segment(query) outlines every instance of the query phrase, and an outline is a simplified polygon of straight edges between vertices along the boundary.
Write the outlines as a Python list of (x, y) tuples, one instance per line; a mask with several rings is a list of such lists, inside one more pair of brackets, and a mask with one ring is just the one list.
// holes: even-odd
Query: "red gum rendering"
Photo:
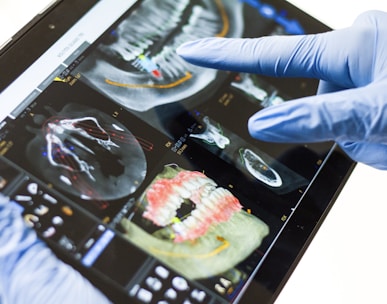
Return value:
[[(177, 187), (183, 187), (185, 183), (194, 180), (198, 177), (208, 178), (203, 173), (195, 171), (180, 171), (175, 177), (170, 179), (164, 178), (157, 180), (149, 189), (146, 195), (148, 203), (147, 209), (144, 213), (143, 216), (160, 226), (157, 216), (168, 202), (171, 196), (175, 195)], [(205, 234), (212, 225), (222, 222), (228, 221), (235, 212), (239, 211), (242, 207), (240, 204), (238, 199), (231, 194), (228, 190), (221, 188), (216, 189), (222, 189), (213, 204), (217, 207), (208, 211), (202, 218), (198, 219), (198, 224), (189, 230), (189, 233), (181, 234), (177, 234), (173, 242), (182, 242), (188, 240), (193, 240)], [(195, 192), (201, 191), (199, 189), (193, 193), (191, 193), (190, 199), (196, 204), (200, 204), (200, 194)]]

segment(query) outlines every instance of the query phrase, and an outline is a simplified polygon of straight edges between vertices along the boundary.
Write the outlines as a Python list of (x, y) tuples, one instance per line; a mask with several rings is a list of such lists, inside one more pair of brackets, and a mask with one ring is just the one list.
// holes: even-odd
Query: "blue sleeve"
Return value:
[(45, 244), (37, 238), (35, 231), (27, 227), (24, 222), (16, 205), (8, 201), (6, 197), (0, 196), (0, 304), (35, 303), (109, 303), (108, 299), (78, 272), (68, 265), (59, 260)]

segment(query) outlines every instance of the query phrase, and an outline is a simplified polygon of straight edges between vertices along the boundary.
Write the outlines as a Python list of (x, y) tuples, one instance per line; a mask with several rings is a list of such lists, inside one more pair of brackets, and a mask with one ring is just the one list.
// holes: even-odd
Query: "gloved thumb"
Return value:
[(357, 142), (339, 142), (338, 144), (347, 155), (355, 161), (363, 163), (381, 170), (387, 170), (387, 145), (382, 143)]
[(352, 89), (298, 99), (264, 109), (258, 112), (250, 118), (248, 125), (251, 135), (259, 140), (279, 142), (317, 142), (331, 140), (339, 142), (363, 142), (387, 144), (384, 135), (387, 129), (387, 114), (385, 102), (386, 94), (381, 93), (385, 85), (380, 83), (360, 88)]

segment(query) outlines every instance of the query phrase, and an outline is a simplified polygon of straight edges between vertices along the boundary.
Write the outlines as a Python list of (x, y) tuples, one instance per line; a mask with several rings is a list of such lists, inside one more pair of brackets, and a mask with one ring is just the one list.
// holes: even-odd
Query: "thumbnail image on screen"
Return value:
[(167, 104), (185, 99), (204, 89), (216, 76), (216, 71), (192, 66), (180, 58), (175, 52), (176, 48), (183, 42), (197, 38), (212, 36), (227, 37), (239, 37), (243, 34), (242, 6), (240, 1), (203, 0), (197, 1), (177, 1), (171, 0), (163, 1), (147, 0), (142, 2), (136, 10), (121, 21), (118, 26), (108, 32), (94, 51), (84, 61), (77, 70), (88, 81), (96, 88), (128, 109), (143, 112), (160, 105)]
[(184, 170), (173, 163), (165, 166), (163, 171), (158, 174), (140, 198), (138, 203), (139, 223), (124, 218), (121, 223), (125, 230), (125, 235), (133, 242), (172, 268), (177, 270), (190, 279), (200, 279), (212, 277), (223, 273), (232, 268), (245, 259), (260, 245), (263, 239), (269, 232), (269, 227), (261, 220), (243, 210), (240, 202), (230, 191), (217, 185), (215, 181), (209, 178), (201, 172)]

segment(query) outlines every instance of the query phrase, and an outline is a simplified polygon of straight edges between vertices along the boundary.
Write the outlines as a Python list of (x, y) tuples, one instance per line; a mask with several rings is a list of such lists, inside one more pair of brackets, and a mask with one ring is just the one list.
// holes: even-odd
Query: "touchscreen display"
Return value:
[(311, 81), (278, 82), (256, 75), (224, 72), (192, 66), (176, 55), (175, 50), (181, 43), (201, 37), (251, 37), (307, 33), (299, 21), (285, 10), (262, 1), (212, 0), (146, 0), (137, 2), (92, 42), (84, 42), (1, 123), (1, 186), (21, 208), (25, 221), (52, 247), (108, 283), (123, 291), (135, 303), (238, 303), (252, 279), (328, 157), (332, 148), (332, 143), (306, 145), (269, 144), (252, 139), (247, 132), (247, 121), (250, 116), (264, 107), (274, 105), (314, 90), (316, 84)]

